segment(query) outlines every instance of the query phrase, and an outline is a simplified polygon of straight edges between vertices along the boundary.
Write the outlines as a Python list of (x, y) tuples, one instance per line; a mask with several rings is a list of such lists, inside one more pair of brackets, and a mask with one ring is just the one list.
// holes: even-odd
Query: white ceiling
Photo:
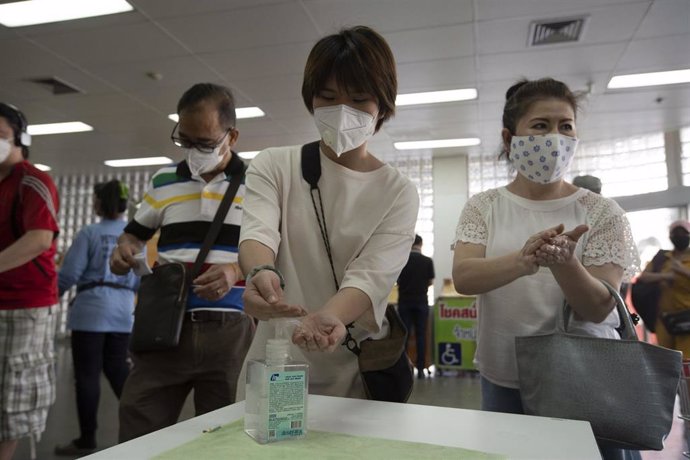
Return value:
[[(50, 165), (57, 174), (102, 170), (104, 159), (165, 155), (180, 159), (169, 138), (173, 124), (166, 115), (174, 112), (178, 98), (192, 84), (206, 80), (231, 86), (240, 106), (258, 105), (268, 114), (263, 118), (238, 121), (240, 138), (236, 148), (241, 151), (258, 150), (269, 146), (305, 143), (318, 135), (300, 97), (302, 71), (308, 53), (317, 39), (344, 26), (363, 24), (374, 27), (389, 41), (398, 62), (399, 93), (477, 87), (480, 93), (477, 101), (403, 107), (372, 141), (370, 150), (384, 157), (394, 154), (393, 141), (480, 136), (480, 147), (434, 151), (439, 155), (480, 152), (491, 156), (497, 152), (505, 90), (517, 79), (550, 76), (564, 80), (574, 90), (585, 90), (589, 81), (594, 87), (584, 104), (578, 125), (581, 140), (600, 140), (690, 126), (690, 84), (630, 90), (606, 90), (606, 84), (613, 74), (690, 68), (690, 0), (198, 0), (129, 0), (136, 11), (111, 16), (11, 29), (0, 26), (0, 46), (3, 50), (0, 71), (0, 100), (18, 105), (33, 124), (79, 120), (94, 126), (94, 132), (34, 137), (32, 161)], [(584, 15), (590, 15), (582, 41), (573, 44), (527, 47), (529, 24), (534, 20)], [(53, 95), (49, 89), (26, 80), (55, 76), (83, 90), (83, 94)], [(158, 82), (146, 75), (149, 71), (163, 74)]]

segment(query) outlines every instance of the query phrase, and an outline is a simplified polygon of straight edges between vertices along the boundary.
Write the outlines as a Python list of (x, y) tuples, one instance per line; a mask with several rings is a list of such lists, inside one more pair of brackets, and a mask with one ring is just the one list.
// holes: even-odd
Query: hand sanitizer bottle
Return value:
[(308, 382), (308, 364), (293, 362), (288, 354), (291, 341), (287, 338), (288, 320), (278, 320), (276, 326), (276, 338), (267, 340), (265, 360), (248, 360), (246, 373), (245, 432), (261, 444), (287, 439), (304, 437), (306, 433)]

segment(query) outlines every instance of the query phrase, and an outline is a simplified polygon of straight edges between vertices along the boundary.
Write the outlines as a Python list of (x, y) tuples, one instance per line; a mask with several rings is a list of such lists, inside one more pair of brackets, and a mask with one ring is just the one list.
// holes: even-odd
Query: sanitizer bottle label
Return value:
[(269, 402), (268, 413), (268, 440), (271, 441), (294, 437), (303, 435), (306, 422), (305, 417), (305, 399), (306, 371), (287, 371), (285, 372), (273, 372), (268, 375)]

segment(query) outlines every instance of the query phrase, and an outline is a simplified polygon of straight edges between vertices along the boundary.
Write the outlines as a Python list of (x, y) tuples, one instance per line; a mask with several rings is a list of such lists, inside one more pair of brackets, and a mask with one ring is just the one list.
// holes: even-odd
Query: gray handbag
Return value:
[(638, 341), (630, 315), (618, 291), (602, 281), (616, 301), (621, 323), (621, 340), (567, 334), (570, 306), (564, 305), (564, 331), (543, 335), (519, 337), (515, 339), (521, 398), (525, 414), (589, 421), (599, 446), (638, 450), (661, 450), (672, 425), (674, 404), (681, 373), (682, 356), (680, 352)]

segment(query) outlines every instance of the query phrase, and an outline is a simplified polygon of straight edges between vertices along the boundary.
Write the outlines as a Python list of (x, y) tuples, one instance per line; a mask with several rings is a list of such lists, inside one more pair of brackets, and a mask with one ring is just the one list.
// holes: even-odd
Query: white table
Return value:
[[(506, 455), (512, 459), (596, 459), (600, 457), (590, 425), (586, 422), (549, 418), (410, 404), (404, 404), (310, 395), (308, 410), (308, 429), (390, 439), (443, 445)], [(91, 460), (104, 459), (146, 459), (186, 443), (200, 436), (203, 430), (235, 421), (244, 416), (244, 401), (217, 410), (85, 457)]]

